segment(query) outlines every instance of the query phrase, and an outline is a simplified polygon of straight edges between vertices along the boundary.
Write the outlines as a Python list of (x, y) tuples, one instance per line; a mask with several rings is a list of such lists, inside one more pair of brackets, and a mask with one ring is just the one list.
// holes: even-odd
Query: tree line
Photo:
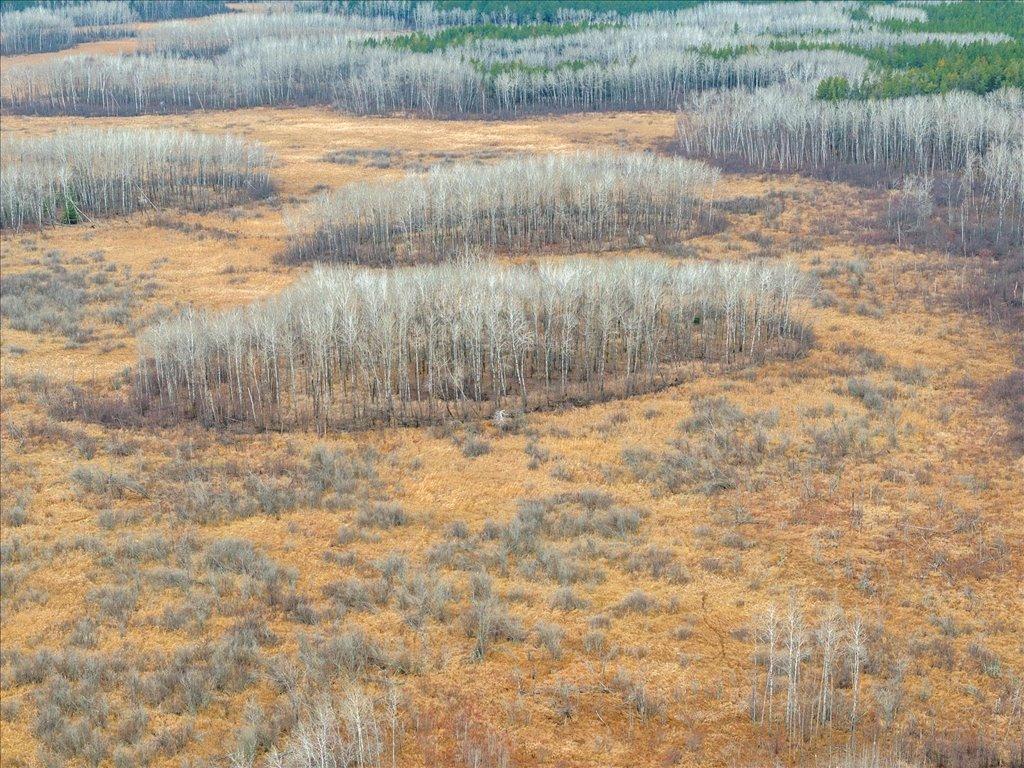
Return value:
[(388, 29), (387, 21), (384, 17), (341, 14), (275, 12), (271, 13), (245, 13), (218, 15), (202, 23), (176, 21), (149, 27), (139, 33), (138, 47), (143, 53), (188, 58), (211, 58), (222, 55), (230, 49), (263, 39), (317, 38), (351, 40), (362, 40), (377, 32)]
[(657, 51), (608, 63), (573, 61), (552, 67), (534, 67), (517, 62), (487, 62), (467, 58), (459, 48), (424, 54), (363, 44), (364, 33), (352, 35), (261, 38), (233, 48), (212, 59), (186, 58), (158, 54), (130, 56), (76, 56), (6, 67), (0, 98), (3, 109), (20, 114), (129, 115), (262, 106), (327, 104), (355, 114), (413, 113), (431, 117), (449, 117), (624, 109), (673, 109), (689, 94), (711, 88), (755, 88), (782, 82), (815, 82), (827, 77), (860, 72), (866, 64), (858, 57), (837, 51), (757, 52), (726, 59), (690, 51)]
[[(629, 109), (672, 109), (693, 92), (716, 88), (757, 88), (780, 83), (815, 83), (834, 77), (862, 89), (971, 87), (977, 90), (1020, 79), (1011, 37), (999, 32), (891, 32), (845, 6), (807, 3), (745, 5), (710, 3), (675, 11), (596, 15), (585, 7), (563, 9), (556, 24), (518, 23), (512, 15), (466, 7), (398, 3), (271, 3), (268, 13), (225, 14), (199, 24), (160, 24), (144, 31), (140, 56), (66, 59), (7, 67), (0, 102), (9, 111), (67, 114), (136, 114), (273, 105), (329, 104), (359, 114), (414, 112), (430, 116), (513, 115), (530, 112)], [(928, 45), (971, 58), (969, 73), (948, 55), (932, 56), (924, 68), (914, 64), (917, 51)], [(33, 13), (70, 15), (69, 5), (55, 10), (32, 8)], [(139, 15), (133, 4), (121, 2), (126, 16)], [(131, 30), (123, 25), (91, 27), (100, 30)], [(986, 51), (1007, 50), (997, 62)], [(416, 29), (412, 36), (388, 33)], [(909, 54), (887, 51), (901, 45)], [(877, 65), (868, 78), (868, 59)]]
[(76, 223), (84, 218), (115, 215), (168, 206), (199, 210), (265, 196), (271, 189), (267, 155), (260, 146), (231, 136), (215, 136), (170, 130), (72, 129), (48, 137), (4, 139), (0, 167), (0, 226), (13, 229), (64, 223)]
[(583, 401), (647, 391), (675, 381), (686, 363), (749, 361), (798, 350), (808, 331), (795, 317), (794, 304), (805, 288), (801, 274), (792, 264), (725, 263), (673, 264), (651, 260), (589, 260), (514, 267), (474, 262), (381, 271), (354, 267), (318, 268), (278, 296), (239, 309), (215, 313), (190, 310), (150, 328), (140, 341), (138, 392), (149, 408), (211, 424), (241, 421), (259, 428), (314, 427), (320, 431), (382, 423), (425, 423), (491, 414), (500, 409), (529, 409), (566, 401)]
[[(79, 28), (78, 19), (88, 22), (81, 13), (77, 19), (72, 14), (44, 7), (34, 7), (19, 11), (7, 11), (0, 14), (0, 54), (9, 55), (60, 50), (90, 39), (102, 39), (106, 37), (122, 37), (131, 34), (127, 29), (110, 27), (84, 30)], [(111, 9), (104, 8), (107, 4), (98, 2), (91, 5), (106, 10), (108, 21), (100, 22), (105, 24), (126, 23), (130, 18), (127, 12), (127, 5), (122, 3), (110, 3)], [(119, 17), (118, 11), (124, 12)]]
[(694, 222), (704, 205), (703, 198), (718, 180), (719, 172), (700, 162), (642, 154), (582, 153), (565, 155), (519, 156), (492, 164), (460, 164), (435, 166), (426, 173), (379, 185), (351, 185), (321, 196), (305, 207), (288, 223), (292, 232), (287, 258), (293, 261), (340, 261), (376, 265), (438, 260), (477, 249), (529, 254), (553, 245), (566, 252), (679, 238), (680, 232)]

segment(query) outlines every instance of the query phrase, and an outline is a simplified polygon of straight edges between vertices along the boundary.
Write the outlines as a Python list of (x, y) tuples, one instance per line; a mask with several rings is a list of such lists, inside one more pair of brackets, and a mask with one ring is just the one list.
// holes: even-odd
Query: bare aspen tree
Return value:
[(961, 241), (966, 243), (969, 222), (985, 229), (993, 219), (997, 243), (1010, 236), (1014, 244), (1024, 244), (1024, 97), (1019, 89), (1006, 89), (983, 97), (964, 92), (896, 99), (837, 102), (820, 102), (801, 92), (783, 88), (766, 88), (753, 93), (736, 90), (697, 97), (679, 117), (679, 139), (684, 151), (695, 155), (722, 158), (737, 158), (758, 168), (786, 170), (814, 169), (837, 172), (848, 165), (874, 169), (885, 181), (898, 182), (907, 176), (903, 189), (893, 197), (890, 218), (901, 243), (908, 227), (919, 225), (930, 212), (937, 178), (943, 178), (949, 224), (961, 230)]
[(832, 722), (834, 691), (834, 677), (836, 660), (842, 636), (842, 613), (838, 606), (831, 605), (827, 607), (815, 634), (818, 647), (821, 671), (815, 708), (815, 720), (818, 728)]
[(42, 52), (62, 49), (71, 46), (75, 39), (75, 25), (69, 17), (52, 9), (39, 7), (13, 12), (0, 13), (0, 54), (7, 55), (32, 52)]
[[(768, 606), (757, 618), (755, 668), (764, 665), (766, 676), (764, 684), (758, 687), (756, 674), (751, 703), (751, 717), (755, 722), (770, 725), (774, 722), (773, 701), (776, 694), (774, 679), (779, 674), (786, 675), (785, 708), (783, 720), (787, 740), (792, 744), (815, 735), (822, 730), (837, 727), (836, 700), (837, 668), (844, 668), (851, 683), (849, 714), (842, 722), (848, 729), (850, 754), (856, 754), (861, 716), (862, 674), (867, 658), (867, 645), (863, 622), (859, 615), (847, 621), (840, 606), (832, 604), (825, 607), (816, 625), (810, 629), (797, 598), (792, 596), (787, 612), (780, 617), (774, 604)], [(886, 711), (894, 711), (899, 705), (900, 679), (898, 674), (887, 683), (875, 688), (874, 693)], [(883, 711), (883, 719), (892, 717)]]
[(771, 723), (773, 719), (773, 701), (775, 693), (776, 659), (776, 648), (778, 639), (779, 623), (776, 605), (772, 604), (762, 616), (759, 631), (759, 636), (766, 649), (765, 654), (766, 676), (764, 689), (761, 699), (760, 723)]
[(785, 722), (790, 743), (795, 742), (802, 729), (802, 721), (800, 687), (801, 666), (804, 659), (804, 648), (806, 640), (806, 628), (802, 614), (794, 598), (790, 598), (790, 605), (785, 618), (787, 665), (786, 671), (787, 681)]
[[(190, 110), (201, 104), (206, 108), (231, 109), (267, 105), (331, 104), (354, 114), (413, 112), (427, 117), (530, 114), (540, 111), (596, 111), (616, 109), (673, 109), (687, 96), (712, 88), (756, 87), (789, 82), (809, 83), (834, 75), (857, 76), (867, 67), (864, 58), (834, 51), (758, 52), (722, 59), (691, 51), (661, 50), (628, 61), (585, 62), (579, 67), (556, 67), (549, 72), (515, 68), (502, 70), (500, 56), (493, 62), (498, 74), (486, 75), (487, 55), (475, 65), (460, 47), (419, 54), (383, 45), (367, 45), (367, 32), (355, 29), (306, 35), (298, 24), (290, 29), (281, 24), (281, 37), (253, 37), (223, 50), (223, 37), (198, 35), (195, 41), (154, 38), (152, 53), (133, 56), (69, 56), (61, 59), (8, 66), (0, 96), (4, 109), (23, 113), (127, 115)], [(208, 51), (211, 58), (181, 58), (173, 54)], [(166, 54), (155, 46), (168, 45)]]
[[(612, 10), (567, 7), (558, 10), (559, 23), (580, 26), (514, 39), (484, 35), (419, 47), (396, 39), (394, 34), (415, 29), (429, 36), (451, 25), (510, 24), (507, 14), (480, 8), (449, 8), (430, 3), (269, 3), (261, 4), (262, 13), (222, 15), (193, 24), (164, 24), (141, 32), (140, 55), (68, 58), (7, 67), (0, 102), (6, 110), (66, 114), (129, 114), (279, 104), (329, 104), (357, 114), (415, 113), (428, 116), (517, 115), (539, 112), (623, 109), (672, 109), (694, 95), (712, 89), (757, 89), (780, 84), (808, 86), (837, 75), (856, 83), (871, 75), (867, 59), (849, 50), (937, 42), (961, 44), (1012, 40), (1004, 33), (893, 32), (884, 26), (890, 17), (855, 18), (852, 5), (802, 2), (762, 4), (712, 3), (681, 10), (620, 15)], [(10, 46), (37, 45), (62, 46), (79, 32), (62, 16), (49, 16), (32, 9), (3, 16), (37, 13), (39, 21), (10, 23)], [(153, 0), (131, 6), (143, 21), (176, 14), (197, 15), (225, 8), (221, 3), (188, 2), (168, 3)], [(796, 43), (796, 50), (780, 51), (772, 45), (781, 39)], [(733, 49), (736, 55), (715, 55), (715, 51)], [(920, 9), (901, 9), (892, 13), (921, 13)], [(89, 30), (116, 30), (109, 23)]]
[(866, 658), (866, 650), (863, 635), (863, 623), (861, 617), (857, 616), (851, 624), (847, 638), (846, 651), (846, 662), (852, 677), (850, 715), (851, 753), (856, 754), (856, 743), (859, 720), (859, 708), (861, 677), (861, 671)]
[(809, 167), (828, 169), (841, 164), (860, 164), (912, 173), (959, 172), (990, 146), (1005, 143), (1016, 147), (1024, 138), (1024, 127), (1010, 93), (984, 97), (962, 92), (895, 99), (836, 102), (818, 101), (801, 92), (783, 88), (769, 88), (753, 93), (738, 90), (699, 96), (679, 120), (679, 138), (684, 149), (695, 154), (719, 157), (738, 156), (755, 167), (794, 170)]
[(227, 10), (226, 3), (206, 0), (150, 0), (132, 5), (122, 0), (94, 0), (90, 2), (65, 3), (6, 11), (6, 4), (0, 4), (0, 54), (6, 55), (43, 52), (59, 50), (87, 41), (132, 36), (134, 31), (129, 25), (135, 22), (203, 15)]
[(337, 44), (368, 39), (374, 31), (389, 29), (388, 21), (383, 17), (333, 13), (248, 13), (216, 16), (202, 22), (171, 22), (147, 28), (139, 34), (139, 48), (143, 53), (205, 58), (212, 58), (235, 48), (263, 39), (291, 40), (297, 38), (316, 38)]

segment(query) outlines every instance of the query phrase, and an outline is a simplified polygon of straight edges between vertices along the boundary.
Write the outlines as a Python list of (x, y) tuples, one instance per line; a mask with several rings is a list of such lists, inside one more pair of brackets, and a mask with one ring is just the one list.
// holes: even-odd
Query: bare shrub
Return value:
[(403, 580), (396, 591), (396, 603), (404, 613), (407, 623), (414, 627), (423, 626), (428, 618), (444, 623), (448, 620), (448, 607), (454, 597), (452, 587), (436, 573), (431, 571), (413, 573)]
[(535, 630), (538, 641), (547, 651), (551, 658), (556, 660), (562, 657), (562, 648), (561, 644), (565, 634), (564, 630), (557, 625), (545, 622), (541, 622), (536, 625)]
[(1024, 450), (1024, 367), (1019, 367), (993, 383), (987, 393), (987, 398), (997, 406), (1003, 412), (1008, 425), (1010, 443), (1020, 450)]
[(491, 450), (491, 444), (483, 438), (473, 435), (471, 435), (462, 442), (461, 449), (462, 455), (468, 458), (473, 458), (488, 454)]
[(583, 609), (589, 605), (588, 601), (576, 595), (571, 586), (566, 585), (556, 589), (548, 603), (552, 608), (567, 611), (571, 611)]
[(304, 638), (300, 641), (299, 660), (308, 674), (324, 679), (339, 676), (352, 680), (358, 679), (369, 670), (388, 670), (394, 666), (394, 661), (379, 644), (370, 639), (363, 631), (357, 629), (328, 637), (317, 635)]
[(657, 601), (649, 596), (641, 590), (637, 589), (625, 596), (615, 607), (616, 612), (621, 615), (631, 613), (639, 613), (644, 614), (649, 613), (657, 608)]
[(386, 529), (405, 525), (408, 521), (407, 513), (399, 504), (378, 502), (363, 506), (359, 511), (357, 517), (357, 523), (362, 526)]
[(621, 453), (624, 463), (636, 477), (673, 494), (694, 485), (703, 493), (712, 494), (738, 487), (743, 475), (762, 463), (773, 451), (770, 429), (775, 426), (779, 416), (774, 410), (747, 414), (724, 397), (694, 398), (692, 416), (679, 423), (679, 436), (670, 441), (671, 450), (660, 456), (646, 449), (627, 448)]
[(653, 693), (644, 682), (630, 675), (623, 670), (619, 670), (613, 679), (611, 684), (614, 689), (618, 690), (628, 708), (643, 720), (661, 716), (665, 710), (665, 703), (660, 697)]
[(525, 637), (526, 633), (520, 622), (509, 615), (506, 609), (496, 597), (490, 595), (482, 597), (474, 597), (464, 617), (464, 626), (467, 636), (475, 640), (472, 657), (477, 660), (483, 659), (492, 644), (497, 641), (521, 642)]
[(848, 394), (862, 401), (869, 410), (879, 411), (884, 410), (887, 404), (895, 395), (895, 388), (891, 386), (881, 387), (875, 384), (869, 379), (861, 377), (852, 377), (847, 380), (847, 390)]
[(125, 474), (107, 471), (95, 466), (80, 466), (74, 468), (70, 474), (70, 479), (81, 491), (98, 495), (111, 499), (121, 499), (128, 496), (147, 497), (146, 491), (141, 482)]

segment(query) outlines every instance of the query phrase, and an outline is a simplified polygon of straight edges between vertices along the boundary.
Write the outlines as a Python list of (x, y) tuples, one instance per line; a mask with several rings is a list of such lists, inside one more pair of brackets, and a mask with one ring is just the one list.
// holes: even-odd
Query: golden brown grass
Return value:
[[(118, 568), (71, 544), (84, 536), (112, 548), (127, 534), (246, 539), (297, 576), (295, 589), (321, 611), (329, 606), (322, 589), (342, 577), (373, 574), (371, 563), (398, 552), (418, 568), (456, 520), (478, 535), (487, 520), (511, 520), (518, 501), (593, 487), (649, 512), (640, 529), (641, 543), (670, 550), (691, 576), (686, 583), (634, 573), (597, 559), (604, 581), (573, 586), (590, 607), (565, 613), (548, 607), (557, 583), (519, 573), (494, 574), (494, 589), (527, 630), (546, 620), (565, 629), (562, 658), (554, 659), (533, 641), (495, 644), (482, 662), (473, 662), (461, 621), (469, 574), (441, 567), (463, 600), (452, 605), (452, 619), (411, 629), (394, 606), (346, 615), (343, 627), (359, 627), (391, 649), (403, 643), (421, 663), (418, 673), (399, 678), (410, 705), (400, 765), (455, 764), (451, 722), (466, 711), (504, 736), (516, 765), (753, 765), (806, 761), (811, 750), (775, 754), (775, 732), (752, 724), (746, 713), (754, 642), (742, 633), (769, 602), (783, 607), (793, 593), (812, 611), (832, 601), (884, 627), (886, 655), (910, 660), (903, 706), (892, 732), (953, 732), (967, 726), (1008, 748), (1021, 727), (1019, 688), (1024, 656), (1021, 604), (1024, 464), (1008, 445), (1008, 425), (985, 398), (985, 388), (1011, 370), (1021, 337), (959, 309), (952, 299), (956, 276), (940, 256), (871, 243), (862, 230), (878, 196), (847, 186), (784, 176), (726, 176), (720, 198), (775, 196), (785, 204), (777, 215), (729, 213), (724, 231), (688, 241), (700, 258), (723, 259), (775, 253), (817, 272), (834, 305), (804, 308), (817, 338), (807, 357), (744, 370), (699, 372), (689, 384), (642, 397), (559, 412), (529, 414), (525, 433), (503, 434), (489, 424), (477, 425), (491, 452), (470, 459), (440, 430), (396, 429), (319, 437), (309, 434), (222, 435), (195, 427), (122, 430), (69, 422), (70, 437), (53, 430), (29, 376), (110, 388), (110, 379), (136, 359), (131, 331), (93, 318), (97, 337), (70, 351), (63, 337), (3, 328), (3, 508), (27, 491), (27, 522), (3, 527), (4, 547), (16, 540), (45, 554), (30, 563), (12, 599), (4, 594), (3, 652), (66, 648), (74, 620), (95, 612), (89, 591), (117, 579)], [(158, 305), (232, 306), (274, 293), (302, 272), (273, 261), (285, 244), (284, 214), (321, 188), (397, 176), (409, 164), (511, 152), (567, 151), (598, 146), (666, 151), (674, 131), (675, 116), (654, 114), (588, 115), (501, 122), (350, 118), (319, 109), (256, 109), (242, 112), (89, 120), (94, 125), (167, 126), (237, 134), (264, 142), (276, 155), (277, 196), (268, 201), (204, 215), (168, 211), (46, 231), (2, 234), (3, 276), (34, 268), (44, 253), (59, 249), (67, 263), (101, 250), (109, 263), (151, 274), (156, 292), (132, 313), (141, 318)], [(354, 525), (357, 509), (307, 506), (206, 525), (179, 523), (168, 468), (182, 450), (226, 477), (229, 463), (266, 475), (317, 445), (378, 452), (383, 496), (405, 508), (410, 523), (340, 546), (338, 528)], [(639, 447), (662, 455), (698, 396), (725, 397), (746, 413), (777, 410), (772, 452), (758, 465), (742, 469), (739, 487), (708, 495), (691, 486), (672, 494), (628, 471), (622, 451)], [(132, 659), (220, 637), (237, 618), (215, 614), (201, 631), (161, 629), (152, 622), (183, 597), (144, 582), (137, 610), (124, 627), (102, 622), (96, 651)], [(153, 765), (179, 765), (183, 756), (219, 758), (230, 745), (250, 696), (269, 706), (273, 689), (263, 681), (246, 691), (220, 693), (194, 716), (153, 709), (151, 730), (193, 720), (198, 739)], [(0, 734), (2, 765), (36, 765), (39, 738), (33, 731), (34, 683), (10, 684), (5, 667), (3, 699), (23, 703)], [(872, 436), (866, 451), (820, 468), (806, 430), (841, 417), (866, 417)], [(98, 465), (142, 480), (150, 498), (129, 491), (117, 500), (81, 490), (69, 477), (78, 465)], [(329, 631), (329, 621), (312, 627), (258, 601), (248, 606), (278, 635), (271, 654), (295, 655), (302, 633)], [(613, 681), (620, 668), (644, 683), (663, 710), (647, 720), (630, 711)], [(896, 387), (892, 401), (873, 411), (846, 390), (851, 374)], [(606, 641), (619, 655), (605, 660), (583, 648), (589, 616), (613, 615)], [(328, 163), (327, 152), (352, 149), (392, 150), (391, 168)], [(943, 616), (966, 630), (952, 639), (954, 666), (947, 670), (928, 649)], [(35, 135), (58, 130), (66, 119), (4, 117), (4, 132)], [(656, 611), (616, 616), (611, 609), (637, 588), (658, 601)], [(982, 644), (1000, 660), (1000, 674), (986, 674), (971, 660), (970, 644)], [(139, 520), (108, 530), (97, 523), (102, 508), (138, 513)], [(560, 683), (574, 686), (570, 718), (558, 716)], [(549, 454), (539, 468), (528, 467), (531, 439)], [(354, 553), (354, 567), (326, 561), (324, 551)], [(113, 439), (138, 444), (128, 457), (103, 447)], [(885, 359), (867, 369), (856, 357), (866, 349)], [(749, 543), (743, 550), (722, 543), (730, 531)]]

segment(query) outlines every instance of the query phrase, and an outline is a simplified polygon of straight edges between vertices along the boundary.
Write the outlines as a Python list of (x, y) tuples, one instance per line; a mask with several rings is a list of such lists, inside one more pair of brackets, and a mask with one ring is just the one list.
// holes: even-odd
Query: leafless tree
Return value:
[(795, 742), (802, 729), (802, 719), (800, 690), (801, 680), (801, 667), (804, 661), (806, 639), (806, 628), (801, 610), (795, 599), (791, 598), (785, 621), (786, 643), (786, 676), (787, 680), (785, 722), (790, 743)]
[(273, 748), (265, 761), (266, 768), (380, 768), (384, 763), (383, 758), (386, 747), (385, 727), (381, 722), (374, 702), (366, 693), (355, 687), (339, 702), (327, 696), (313, 704), (292, 732), (281, 749)]
[(171, 22), (150, 27), (139, 34), (139, 49), (144, 52), (187, 57), (210, 58), (223, 54), (232, 48), (263, 39), (289, 40), (299, 38), (322, 38), (336, 42), (368, 39), (371, 32), (388, 29), (386, 20), (379, 16), (366, 16), (350, 14), (288, 13), (249, 13), (215, 16), (203, 22)]
[(866, 650), (862, 618), (857, 616), (851, 624), (847, 637), (846, 651), (847, 665), (852, 679), (850, 713), (851, 753), (856, 753), (857, 730), (860, 716), (859, 706), (862, 668), (866, 658)]
[(1024, 137), (1024, 122), (1012, 104), (1010, 93), (987, 97), (962, 92), (897, 99), (827, 102), (810, 98), (804, 91), (775, 87), (754, 92), (737, 90), (699, 96), (679, 118), (679, 138), (684, 149), (691, 153), (716, 157), (738, 156), (751, 165), (767, 169), (796, 170), (809, 167), (828, 168), (838, 165), (870, 165), (919, 174), (960, 171), (994, 144), (1019, 145)]

